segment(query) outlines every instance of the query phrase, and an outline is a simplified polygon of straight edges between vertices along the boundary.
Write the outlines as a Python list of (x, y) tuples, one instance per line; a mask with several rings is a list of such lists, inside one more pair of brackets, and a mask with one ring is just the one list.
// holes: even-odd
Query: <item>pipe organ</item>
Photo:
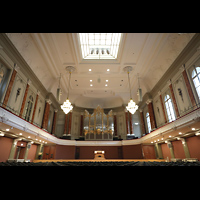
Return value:
[(104, 109), (103, 109), (99, 106), (97, 106), (97, 107), (91, 115), (87, 110), (85, 110), (84, 117), (84, 128), (85, 140), (113, 140), (114, 126), (114, 117), (113, 112), (111, 109), (106, 116), (105, 112), (104, 114)]

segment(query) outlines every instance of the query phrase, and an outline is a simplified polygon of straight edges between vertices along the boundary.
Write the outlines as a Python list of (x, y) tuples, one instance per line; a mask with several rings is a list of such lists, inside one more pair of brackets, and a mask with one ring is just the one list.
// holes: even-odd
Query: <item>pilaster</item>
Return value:
[(139, 109), (140, 115), (141, 127), (142, 135), (141, 136), (145, 134), (146, 133), (145, 128), (144, 118), (143, 114), (143, 110), (141, 109)]
[(146, 103), (148, 106), (148, 110), (150, 118), (151, 128), (153, 131), (156, 127), (156, 125), (155, 118), (153, 108), (152, 99), (148, 99), (146, 102)]
[(184, 65), (181, 67), (183, 77), (185, 82), (188, 93), (192, 104), (194, 110), (197, 106), (196, 105), (196, 103), (195, 98), (193, 93), (192, 90), (191, 86), (189, 82), (188, 78)]
[(25, 92), (21, 107), (21, 108), (19, 116), (22, 117), (25, 105), (27, 96), (28, 94), (29, 87), (31, 83), (31, 82), (32, 81), (28, 80)]
[(33, 112), (31, 123), (33, 123), (34, 119), (35, 113), (37, 106), (38, 99), (40, 92), (38, 91), (36, 98), (34, 107)]
[(47, 130), (48, 121), (50, 108), (51, 103), (52, 103), (50, 99), (46, 99), (45, 109), (43, 117), (42, 128), (46, 130)]
[(53, 120), (52, 129), (52, 134), (55, 135), (55, 131), (56, 125), (57, 115), (58, 109), (55, 109), (54, 112)]
[(10, 95), (12, 89), (15, 79), (17, 72), (18, 66), (15, 64), (12, 74), (8, 87), (6, 93), (3, 103), (2, 107), (3, 106), (5, 108), (6, 108)]
[(166, 124), (167, 122), (167, 118), (165, 112), (163, 101), (162, 96), (160, 91), (158, 92), (160, 99), (162, 109), (165, 122)]
[(168, 82), (171, 94), (172, 99), (174, 106), (174, 107), (176, 114), (177, 119), (180, 115), (179, 114), (178, 108), (175, 97), (173, 89), (171, 80), (168, 81)]

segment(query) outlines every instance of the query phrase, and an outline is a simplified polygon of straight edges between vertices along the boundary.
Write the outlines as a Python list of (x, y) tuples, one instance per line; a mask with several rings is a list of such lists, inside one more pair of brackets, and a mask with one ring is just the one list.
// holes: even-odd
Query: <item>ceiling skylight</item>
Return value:
[(82, 54), (82, 58), (85, 59), (115, 59), (117, 58), (118, 50), (121, 38), (122, 33), (79, 33), (80, 42)]

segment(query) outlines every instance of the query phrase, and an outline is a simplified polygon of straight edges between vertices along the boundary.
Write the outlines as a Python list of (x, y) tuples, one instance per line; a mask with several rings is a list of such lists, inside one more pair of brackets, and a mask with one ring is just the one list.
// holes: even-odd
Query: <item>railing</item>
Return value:
[(6, 110), (12, 113), (13, 114), (14, 114), (19, 117), (36, 126), (39, 128), (41, 128), (43, 127), (39, 124), (33, 121), (33, 122), (31, 122), (32, 120), (31, 119), (27, 120), (25, 115), (21, 115), (20, 117), (20, 113), (7, 105), (6, 105), (1, 102), (0, 103), (0, 107), (1, 107)]

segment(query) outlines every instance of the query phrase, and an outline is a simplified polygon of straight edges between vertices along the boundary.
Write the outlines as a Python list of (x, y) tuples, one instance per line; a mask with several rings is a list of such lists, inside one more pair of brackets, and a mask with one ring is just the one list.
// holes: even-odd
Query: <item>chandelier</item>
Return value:
[(130, 66), (126, 66), (125, 68), (124, 66), (124, 71), (126, 71), (128, 75), (129, 86), (130, 92), (130, 100), (128, 104), (128, 106), (126, 106), (126, 109), (132, 114), (134, 114), (138, 108), (138, 104), (137, 106), (136, 104), (133, 100), (131, 96), (131, 92), (130, 81), (129, 74), (131, 70), (132, 72), (133, 68)]
[(67, 72), (68, 70), (69, 74), (69, 78), (68, 91), (67, 98), (65, 102), (61, 105), (61, 109), (63, 110), (65, 114), (68, 114), (71, 110), (72, 112), (73, 106), (72, 107), (71, 102), (69, 100), (69, 89), (70, 85), (71, 73), (76, 69), (72, 66), (67, 66), (66, 69)]

